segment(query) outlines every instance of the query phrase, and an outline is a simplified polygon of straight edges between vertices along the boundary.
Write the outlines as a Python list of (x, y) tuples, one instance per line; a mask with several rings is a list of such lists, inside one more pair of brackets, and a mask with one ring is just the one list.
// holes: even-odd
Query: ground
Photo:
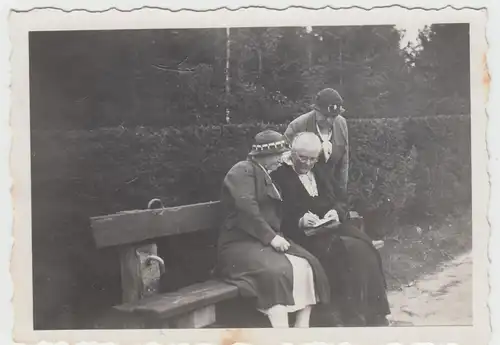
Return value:
[(401, 289), (389, 293), (389, 298), (392, 313), (391, 318), (393, 325), (424, 326), (453, 325), (472, 325), (472, 256), (470, 252), (442, 264), (434, 274), (427, 275)]

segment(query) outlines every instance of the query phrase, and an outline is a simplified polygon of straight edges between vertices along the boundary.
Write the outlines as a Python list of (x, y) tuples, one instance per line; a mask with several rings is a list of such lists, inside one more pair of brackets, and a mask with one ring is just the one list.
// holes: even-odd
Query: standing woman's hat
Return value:
[(322, 90), (316, 95), (315, 102), (315, 107), (321, 110), (326, 110), (330, 113), (334, 114), (343, 112), (343, 100), (339, 93), (335, 90), (331, 88), (327, 88)]
[(259, 133), (255, 136), (255, 141), (249, 154), (251, 156), (279, 155), (284, 153), (290, 150), (288, 142), (284, 136), (284, 135), (272, 130), (266, 130)]

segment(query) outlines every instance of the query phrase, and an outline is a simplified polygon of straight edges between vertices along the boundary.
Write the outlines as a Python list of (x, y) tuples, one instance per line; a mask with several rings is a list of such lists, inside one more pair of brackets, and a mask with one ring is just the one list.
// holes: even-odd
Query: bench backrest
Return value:
[(220, 224), (220, 201), (202, 203), (165, 208), (125, 211), (110, 215), (94, 217), (90, 219), (93, 236), (98, 248), (119, 247), (122, 293), (122, 302), (126, 303), (139, 300), (148, 295), (160, 292), (159, 280), (164, 269), (163, 259), (157, 256), (158, 251), (155, 239), (163, 237), (214, 229)]
[(210, 202), (156, 209), (136, 210), (126, 211), (104, 216), (94, 217), (90, 219), (94, 239), (98, 248), (138, 243), (156, 238), (212, 229), (219, 225), (220, 213), (219, 214), (220, 204), (219, 200)]

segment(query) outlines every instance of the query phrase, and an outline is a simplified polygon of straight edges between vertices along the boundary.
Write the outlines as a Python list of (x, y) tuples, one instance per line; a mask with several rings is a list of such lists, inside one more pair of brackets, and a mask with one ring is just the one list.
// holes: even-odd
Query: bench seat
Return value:
[[(217, 280), (210, 280), (202, 283), (194, 284), (171, 293), (159, 294), (136, 301), (116, 306), (113, 308), (121, 313), (131, 314), (151, 320), (159, 321), (169, 319), (174, 319), (175, 328), (196, 328), (203, 327), (214, 322), (215, 312), (215, 304), (225, 300), (235, 298), (239, 295), (237, 287)], [(178, 315), (183, 317), (175, 319)]]

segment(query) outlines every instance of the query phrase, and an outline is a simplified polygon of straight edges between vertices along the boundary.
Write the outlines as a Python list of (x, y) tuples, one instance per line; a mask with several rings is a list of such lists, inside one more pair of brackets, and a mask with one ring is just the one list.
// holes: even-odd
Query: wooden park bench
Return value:
[(220, 211), (220, 202), (218, 201), (174, 207), (151, 209), (152, 204), (157, 201), (161, 203), (158, 199), (153, 199), (145, 210), (124, 211), (119, 213), (91, 218), (91, 227), (97, 248), (118, 247), (120, 256), (122, 303), (112, 308), (117, 315), (129, 317), (134, 320), (131, 325), (136, 328), (200, 328), (212, 325), (216, 322), (216, 304), (239, 297), (238, 289), (233, 285), (214, 279), (184, 287), (174, 292), (160, 293), (160, 276), (165, 273), (165, 264), (158, 254), (157, 243), (162, 237), (196, 233), (213, 229), (219, 227)]
[(121, 283), (122, 289), (122, 304), (113, 308), (117, 314), (128, 315), (133, 319), (140, 320), (141, 327), (166, 328), (201, 328), (215, 323), (216, 315), (215, 307), (217, 303), (239, 296), (237, 287), (214, 279), (182, 288), (176, 292), (160, 293), (160, 276), (165, 273), (165, 264), (159, 256), (156, 241), (163, 237), (205, 231), (219, 227), (219, 201), (165, 208), (150, 209), (153, 203), (160, 200), (154, 198), (145, 210), (126, 211), (104, 216), (92, 217), (90, 223), (97, 248), (118, 247), (120, 255)]

